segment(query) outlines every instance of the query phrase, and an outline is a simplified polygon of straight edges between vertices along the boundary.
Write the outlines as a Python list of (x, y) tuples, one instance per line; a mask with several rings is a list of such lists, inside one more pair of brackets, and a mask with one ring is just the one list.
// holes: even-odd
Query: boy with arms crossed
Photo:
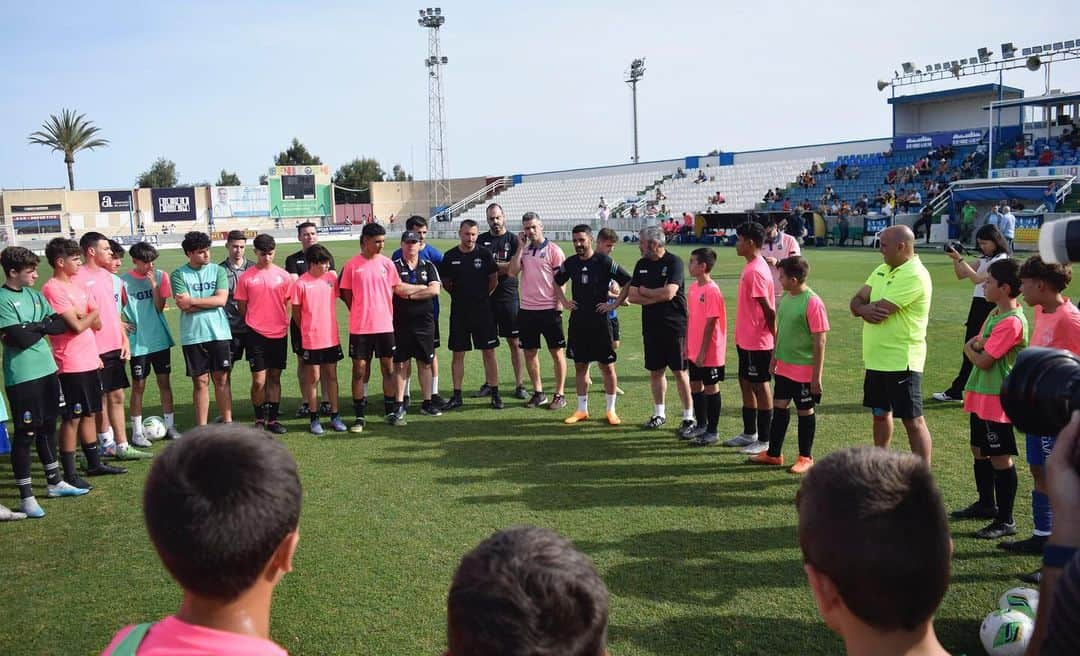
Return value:
[(343, 359), (336, 315), (337, 275), (331, 268), (332, 260), (330, 252), (322, 245), (314, 244), (305, 253), (307, 269), (294, 283), (291, 300), (293, 321), (299, 328), (300, 342), (299, 359), (305, 363), (302, 390), (304, 401), (308, 408), (309, 432), (318, 436), (324, 432), (319, 420), (317, 397), (320, 381), (329, 404), (332, 430), (343, 433), (348, 430), (340, 415), (337, 363)]

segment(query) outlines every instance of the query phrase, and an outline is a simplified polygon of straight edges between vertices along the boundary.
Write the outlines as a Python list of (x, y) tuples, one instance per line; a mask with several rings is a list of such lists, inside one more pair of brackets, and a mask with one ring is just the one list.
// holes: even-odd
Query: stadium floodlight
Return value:
[(1011, 42), (1001, 43), (1001, 53), (1002, 59), (1011, 59), (1015, 56), (1016, 50), (1015, 45)]
[(446, 127), (446, 118), (442, 71), (449, 58), (441, 54), (440, 29), (447, 20), (440, 7), (430, 8), (420, 9), (420, 26), (428, 30), (428, 55), (424, 61), (428, 72), (428, 199), (433, 218), (437, 220), (449, 220), (449, 216), (443, 214), (450, 205), (452, 198), (447, 172), (447, 156), (445, 139)]
[(1061, 42), (1055, 42), (1053, 45), (1053, 50), (1059, 50), (1063, 49), (1063, 43)]
[(890, 86), (891, 86), (891, 82), (879, 79), (876, 84), (877, 88), (879, 92)]
[(981, 64), (989, 61), (993, 54), (993, 51), (986, 47), (978, 48), (978, 60)]
[(1027, 69), (1033, 72), (1039, 70), (1042, 64), (1042, 60), (1036, 55), (1028, 57), (1025, 65)]
[(638, 164), (639, 158), (638, 124), (637, 117), (637, 102), (636, 87), (638, 82), (644, 77), (645, 69), (645, 58), (633, 59), (625, 81), (632, 89), (633, 131), (634, 151), (633, 162)]
[(902, 62), (902, 68), (905, 75), (911, 75), (914, 71), (914, 67), (912, 62)]

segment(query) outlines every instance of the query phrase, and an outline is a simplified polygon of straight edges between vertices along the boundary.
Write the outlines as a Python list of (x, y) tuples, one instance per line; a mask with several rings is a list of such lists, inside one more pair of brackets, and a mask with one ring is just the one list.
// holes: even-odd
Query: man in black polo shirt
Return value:
[[(318, 235), (316, 226), (313, 222), (307, 221), (297, 225), (297, 234), (301, 249), (286, 258), (284, 268), (295, 280), (307, 272), (309, 267), (305, 254), (306, 250), (318, 242)], [(305, 364), (300, 356), (302, 351), (299, 324), (293, 319), (290, 323), (290, 341), (292, 345), (292, 349), (297, 358), (297, 372), (299, 388), (304, 390), (304, 381), (312, 379), (311, 365)], [(306, 402), (302, 402), (296, 413), (296, 418), (306, 418), (310, 415)], [(325, 416), (330, 416), (330, 406), (328, 401), (324, 401), (320, 404), (319, 412)], [(328, 382), (326, 377), (322, 377), (323, 397), (329, 399), (329, 394), (326, 388)], [(336, 271), (335, 263), (331, 254), (330, 269)]]
[(462, 406), (462, 389), (465, 353), (475, 347), (482, 351), (486, 386), (490, 389), (491, 407), (502, 410), (503, 404), (498, 389), (498, 368), (494, 350), (499, 344), (491, 311), (490, 294), (498, 286), (498, 268), (490, 252), (477, 244), (478, 225), (474, 220), (466, 219), (461, 222), (459, 230), (460, 244), (446, 252), (440, 267), (440, 275), (444, 286), (451, 295), (450, 328), (448, 344), (453, 355), (452, 368), (453, 394), (442, 410), (451, 410)]
[(683, 264), (679, 258), (666, 251), (664, 233), (656, 225), (641, 229), (639, 245), (642, 257), (635, 265), (628, 296), (630, 302), (642, 305), (642, 329), (646, 367), (650, 373), (650, 385), (655, 406), (653, 415), (642, 427), (653, 429), (663, 426), (666, 421), (665, 405), (666, 386), (665, 370), (670, 369), (674, 375), (679, 396), (683, 406), (683, 418), (679, 433), (691, 431), (695, 425), (691, 399), (691, 389), (684, 359), (684, 347), (688, 318)]
[(416, 359), (423, 401), (420, 413), (432, 416), (441, 416), (441, 409), (432, 402), (432, 382), (436, 332), (434, 312), (434, 301), (441, 289), (441, 281), (436, 264), (420, 257), (421, 239), (417, 232), (407, 231), (401, 237), (401, 255), (393, 260), (401, 282), (394, 290), (393, 309), (394, 338), (396, 347), (393, 358), (398, 379), (395, 415), (395, 423), (400, 425), (406, 412), (405, 393), (410, 373), (408, 364), (411, 359)]
[[(575, 362), (577, 410), (564, 421), (570, 425), (589, 418), (587, 403), (589, 362), (597, 362), (603, 377), (606, 405), (606, 420), (611, 425), (619, 425), (621, 421), (615, 411), (617, 382), (614, 364), (616, 357), (608, 313), (614, 306), (609, 301), (610, 284), (613, 280), (623, 287), (630, 282), (631, 276), (608, 256), (594, 251), (592, 232), (588, 225), (582, 224), (573, 227), (572, 236), (575, 255), (565, 260), (554, 276), (556, 293), (562, 305), (571, 309), (568, 334), (568, 356)], [(567, 281), (571, 282), (573, 300), (566, 300), (561, 288)]]
[[(247, 238), (244, 232), (240, 230), (232, 230), (227, 235), (226, 245), (228, 256), (220, 265), (226, 273), (228, 284), (228, 299), (224, 307), (231, 331), (232, 337), (230, 344), (231, 361), (235, 363), (241, 361), (244, 355), (244, 347), (247, 329), (243, 314), (239, 310), (238, 305), (234, 298), (235, 291), (238, 279), (249, 267), (254, 266), (254, 262), (246, 258), (246, 246)], [(231, 385), (231, 370), (225, 373), (227, 382)]]
[[(490, 230), (479, 235), (478, 244), (492, 253), (498, 267), (498, 285), (490, 298), (493, 317), (497, 327), (498, 336), (505, 338), (509, 347), (511, 364), (513, 369), (515, 382), (514, 397), (524, 400), (528, 397), (522, 379), (523, 357), (519, 341), (519, 330), (517, 320), (519, 305), (517, 276), (509, 275), (509, 262), (518, 249), (518, 239), (506, 229), (505, 220), (501, 206), (496, 203), (490, 203), (486, 209), (487, 220)], [(485, 386), (478, 391), (477, 396), (487, 396), (491, 391)]]

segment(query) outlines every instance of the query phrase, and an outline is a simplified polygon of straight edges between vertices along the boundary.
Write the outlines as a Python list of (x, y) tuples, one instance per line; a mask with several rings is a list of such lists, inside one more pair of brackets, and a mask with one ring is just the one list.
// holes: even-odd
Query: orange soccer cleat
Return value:
[(790, 473), (795, 474), (803, 474), (807, 471), (814, 465), (813, 457), (799, 456), (796, 462), (789, 470)]
[(747, 459), (747, 462), (754, 464), (769, 465), (782, 466), (784, 462), (783, 456), (770, 456), (765, 450)]
[(623, 422), (619, 417), (614, 410), (606, 411), (606, 419), (608, 424), (615, 426), (619, 425)]
[(578, 410), (564, 420), (564, 423), (569, 424), (575, 424), (579, 422), (583, 421), (589, 418), (589, 414), (586, 412)]

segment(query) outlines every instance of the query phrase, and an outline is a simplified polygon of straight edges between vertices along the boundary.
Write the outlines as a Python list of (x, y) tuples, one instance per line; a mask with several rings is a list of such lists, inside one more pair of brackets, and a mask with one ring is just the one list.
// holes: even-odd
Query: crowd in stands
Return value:
[(1040, 137), (1033, 140), (1029, 140), (1022, 136), (1014, 144), (1005, 165), (1008, 168), (1026, 167), (1071, 166), (1080, 164), (1080, 135), (1074, 125), (1068, 125), (1060, 136), (1048, 138)]

